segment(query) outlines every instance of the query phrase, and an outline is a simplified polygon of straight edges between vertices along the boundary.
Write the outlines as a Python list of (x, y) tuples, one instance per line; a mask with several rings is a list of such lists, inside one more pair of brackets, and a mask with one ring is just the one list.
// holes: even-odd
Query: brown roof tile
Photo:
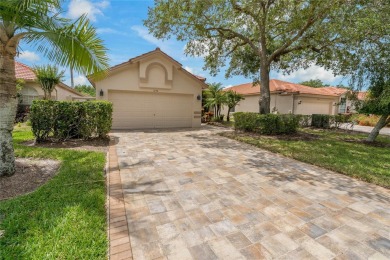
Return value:
[[(274, 79), (270, 79), (270, 89), (271, 93), (280, 92), (295, 93), (315, 95), (332, 96), (338, 96), (346, 91), (345, 89), (339, 90), (341, 89), (333, 87), (319, 88), (315, 88), (293, 83), (288, 82)], [(253, 86), (253, 83), (247, 83), (224, 89), (227, 90), (232, 90), (238, 93), (245, 95), (249, 95), (260, 94), (260, 89), (259, 85)]]
[(15, 70), (16, 78), (18, 79), (22, 79), (26, 81), (32, 81), (36, 80), (36, 76), (32, 69), (28, 66), (19, 62), (15, 61)]

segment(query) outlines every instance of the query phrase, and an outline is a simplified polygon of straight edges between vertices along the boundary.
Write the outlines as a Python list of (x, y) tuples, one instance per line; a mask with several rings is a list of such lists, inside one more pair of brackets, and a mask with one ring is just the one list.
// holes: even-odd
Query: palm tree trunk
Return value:
[(8, 176), (14, 174), (15, 170), (15, 161), (12, 136), (12, 132), (17, 108), (17, 97), (15, 73), (15, 66), (14, 55), (6, 51), (4, 46), (0, 45), (0, 176)]
[(379, 134), (380, 130), (389, 123), (389, 118), (388, 120), (389, 114), (385, 114), (383, 115), (382, 115), (377, 123), (374, 128), (369, 135), (366, 140), (368, 142), (374, 142), (376, 138)]

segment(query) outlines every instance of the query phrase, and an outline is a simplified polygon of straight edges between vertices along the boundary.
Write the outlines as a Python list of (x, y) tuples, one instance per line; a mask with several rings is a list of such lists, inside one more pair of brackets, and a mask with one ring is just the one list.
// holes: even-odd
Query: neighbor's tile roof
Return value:
[[(32, 69), (28, 66), (19, 62), (15, 61), (15, 74), (17, 79), (22, 79), (26, 81), (34, 81), (36, 80), (36, 76)], [(56, 85), (71, 92), (81, 97), (86, 96), (72, 88), (61, 82), (60, 83), (60, 84)]]
[[(340, 95), (334, 91), (327, 90), (324, 88), (315, 88), (289, 82), (273, 79), (270, 82), (270, 89), (271, 93), (274, 92), (286, 92), (291, 93), (310, 94), (314, 95), (335, 96)], [(260, 94), (260, 89), (259, 85), (253, 86), (253, 83), (247, 83), (224, 89), (227, 90), (232, 90), (236, 92), (241, 94), (246, 95)]]
[(357, 100), (364, 100), (366, 97), (367, 92), (358, 92), (357, 98), (359, 99)]
[(19, 62), (15, 61), (15, 70), (16, 78), (18, 79), (22, 79), (27, 81), (31, 81), (36, 80), (36, 76), (32, 69), (26, 65)]

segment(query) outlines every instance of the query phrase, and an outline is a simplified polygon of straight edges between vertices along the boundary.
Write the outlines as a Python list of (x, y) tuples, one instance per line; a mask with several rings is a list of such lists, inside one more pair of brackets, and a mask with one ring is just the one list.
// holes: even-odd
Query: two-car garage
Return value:
[(150, 52), (131, 59), (128, 61), (110, 68), (106, 77), (102, 79), (89, 79), (96, 89), (97, 99), (109, 101), (113, 103), (113, 120), (112, 129), (139, 129), (162, 128), (179, 128), (200, 127), (201, 123), (201, 112), (202, 106), (201, 97), (203, 88), (207, 87), (204, 78), (194, 75), (182, 68), (182, 65), (157, 48), (156, 50)]
[(113, 103), (113, 129), (132, 129), (155, 128), (165, 128), (188, 127), (192, 127), (192, 95), (159, 93), (119, 91), (109, 91), (107, 99)]

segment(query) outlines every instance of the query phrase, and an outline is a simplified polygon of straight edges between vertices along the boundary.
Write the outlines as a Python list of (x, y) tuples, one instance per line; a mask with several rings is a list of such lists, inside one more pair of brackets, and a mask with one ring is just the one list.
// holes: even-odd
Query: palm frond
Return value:
[(47, 17), (41, 20), (34, 29), (27, 32), (25, 38), (27, 42), (35, 44), (38, 50), (55, 63), (59, 65), (66, 66), (70, 65), (77, 71), (84, 74), (101, 73), (105, 71), (108, 67), (108, 59), (103, 42), (97, 35), (96, 30), (91, 24), (85, 15), (72, 23), (63, 19), (59, 20), (55, 17)]

